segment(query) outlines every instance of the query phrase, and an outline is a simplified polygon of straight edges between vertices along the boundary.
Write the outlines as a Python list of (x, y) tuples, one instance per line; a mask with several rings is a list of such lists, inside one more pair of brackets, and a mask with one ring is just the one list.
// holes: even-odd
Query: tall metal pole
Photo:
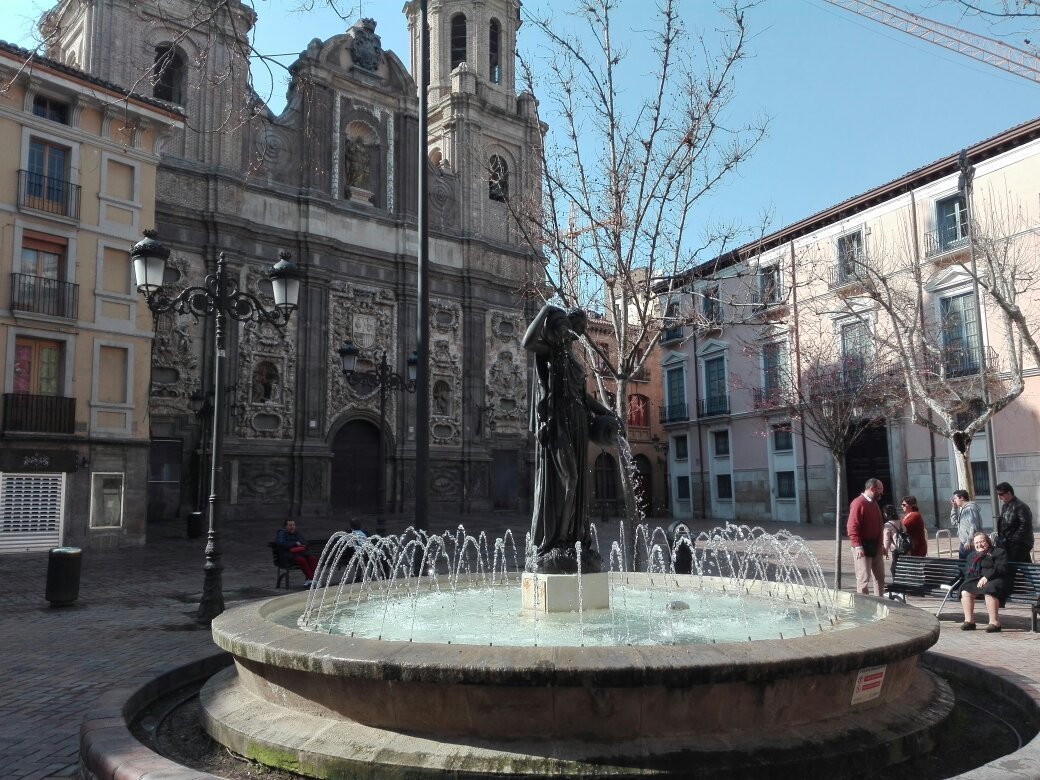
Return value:
[(427, 189), (429, 56), (428, 0), (419, 0), (420, 15), (419, 24), (419, 79), (417, 228), (419, 241), (417, 259), (417, 339), (416, 443), (415, 506), (414, 527), (420, 530), (427, 530), (429, 435), (429, 312)]
[[(962, 149), (958, 161), (960, 175), (958, 184), (964, 196), (968, 238), (968, 244), (976, 317), (976, 325), (979, 343), (979, 368), (983, 379), (982, 386), (983, 401), (988, 407), (990, 400), (987, 375), (988, 367), (984, 334), (983, 310), (976, 262), (974, 218), (972, 204), (974, 166), (968, 162), (967, 149)], [(984, 429), (987, 449), (987, 468), (990, 484), (990, 503), (994, 518), (1000, 515), (1000, 505), (995, 491), (996, 479), (995, 463), (996, 459), (995, 442), (991, 417)], [(968, 468), (971, 469), (970, 444), (968, 444)], [(974, 498), (974, 480), (972, 480), (972, 498)]]
[(226, 255), (222, 251), (217, 258), (217, 283), (215, 307), (215, 346), (213, 376), (214, 405), (211, 419), (212, 435), (210, 458), (210, 487), (207, 542), (205, 551), (204, 578), (204, 588), (196, 617), (199, 623), (207, 624), (224, 611), (224, 603), (222, 591), (222, 555), (220, 539), (221, 507), (220, 489), (222, 466), (223, 428), (222, 414), (224, 406), (225, 383), (224, 378), (226, 307), (227, 303)]

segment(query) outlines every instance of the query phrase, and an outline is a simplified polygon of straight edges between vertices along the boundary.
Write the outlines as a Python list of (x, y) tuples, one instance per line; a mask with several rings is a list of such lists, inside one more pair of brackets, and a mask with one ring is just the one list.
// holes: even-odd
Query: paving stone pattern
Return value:
[[(205, 538), (187, 540), (183, 524), (166, 523), (149, 526), (147, 546), (102, 552), (84, 551), (79, 598), (72, 607), (50, 607), (45, 599), (47, 553), (0, 555), (0, 646), (4, 683), (0, 690), (0, 778), (7, 780), (76, 776), (79, 730), (85, 712), (110, 688), (214, 652), (209, 633), (195, 624), (195, 611), (202, 587)], [(1028, 611), (1009, 604), (1002, 633), (959, 632), (960, 606), (951, 603), (943, 613), (941, 638), (933, 653), (969, 660), (1002, 676), (1040, 701), (1040, 635), (1029, 633)], [(227, 603), (285, 593), (274, 588), (276, 576), (267, 544), (276, 529), (258, 521), (237, 521), (224, 532), (224, 590)], [(439, 516), (430, 525), (451, 530), (462, 522), (470, 533), (498, 534), (511, 527), (521, 548), (529, 520), (526, 516), (494, 514), (482, 519)], [(976, 779), (1038, 777), (1039, 747), (1004, 759), (970, 775)], [(821, 526), (785, 526), (807, 540), (826, 571), (834, 569), (833, 530)], [(348, 525), (301, 521), (300, 528), (306, 537), (322, 538)], [(600, 530), (601, 545), (617, 536), (616, 520)], [(850, 587), (852, 563), (846, 548), (843, 560), (846, 588)], [(393, 517), (387, 519), (388, 532), (403, 530), (405, 518)], [(937, 601), (911, 600), (934, 611)], [(694, 532), (712, 524), (697, 523)], [(303, 583), (297, 572), (293, 584)]]

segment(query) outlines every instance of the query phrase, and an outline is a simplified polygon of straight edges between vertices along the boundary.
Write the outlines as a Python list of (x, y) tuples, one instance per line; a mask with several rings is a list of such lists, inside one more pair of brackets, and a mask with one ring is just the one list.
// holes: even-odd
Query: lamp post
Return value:
[(378, 445), (378, 460), (379, 468), (378, 479), (377, 530), (381, 535), (384, 531), (385, 484), (384, 441), (384, 434), (386, 419), (386, 399), (389, 391), (415, 393), (417, 385), (416, 381), (418, 366), (418, 356), (414, 353), (408, 359), (407, 380), (391, 370), (387, 360), (387, 353), (383, 351), (375, 368), (367, 371), (356, 371), (357, 361), (360, 351), (351, 340), (344, 340), (338, 350), (343, 374), (351, 386), (379, 390), (379, 404), (380, 426)]
[(156, 240), (154, 231), (145, 231), (145, 238), (133, 247), (131, 253), (139, 292), (145, 295), (149, 309), (155, 314), (171, 311), (176, 313), (215, 318), (215, 344), (213, 368), (210, 463), (210, 487), (207, 542), (205, 556), (203, 593), (197, 613), (198, 622), (206, 624), (223, 612), (221, 545), (221, 504), (219, 494), (222, 466), (224, 390), (224, 362), (226, 358), (225, 325), (228, 317), (241, 322), (265, 322), (284, 329), (297, 306), (300, 284), (298, 269), (284, 250), (279, 253), (280, 258), (269, 273), (274, 297), (274, 307), (268, 310), (258, 298), (239, 289), (237, 281), (228, 277), (225, 252), (218, 255), (216, 273), (207, 275), (202, 286), (189, 286), (171, 299), (163, 289), (166, 263), (171, 251)]
[(206, 439), (209, 432), (209, 425), (214, 409), (212, 391), (204, 392), (200, 386), (190, 397), (193, 411), (201, 426), (200, 439), (200, 454), (198, 468), (198, 491), (197, 510), (201, 513), (205, 500), (205, 489), (202, 476), (205, 472), (207, 453)]

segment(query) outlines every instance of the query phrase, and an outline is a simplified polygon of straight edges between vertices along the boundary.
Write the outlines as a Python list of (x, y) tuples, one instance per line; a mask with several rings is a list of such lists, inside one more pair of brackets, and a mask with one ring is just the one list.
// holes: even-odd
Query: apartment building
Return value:
[(0, 375), (4, 379), (0, 426), (0, 552), (47, 549), (64, 543), (99, 549), (144, 542), (149, 443), (148, 412), (153, 318), (132, 284), (129, 250), (143, 228), (153, 226), (158, 144), (163, 135), (184, 124), (180, 111), (164, 102), (134, 94), (60, 63), (0, 42), (0, 200)]
[[(958, 487), (957, 454), (950, 439), (923, 426), (906, 401), (895, 320), (913, 310), (928, 357), (918, 371), (950, 390), (930, 414), (947, 413), (957, 419), (1023, 378), (1025, 390), (971, 438), (968, 460), (985, 523), (991, 523), (996, 507), (992, 485), (1007, 480), (1027, 503), (1040, 507), (1040, 389), (1035, 362), (1017, 340), (1007, 340), (1002, 312), (971, 272), (984, 253), (1017, 291), (1017, 304), (1029, 322), (1040, 312), (1040, 290), (1035, 289), (1040, 221), (1040, 121), (1034, 119), (783, 228), (672, 281), (667, 299), (672, 319), (662, 341), (663, 402), (661, 420), (668, 432), (670, 486), (674, 515), (753, 523), (768, 520), (796, 523), (833, 522), (838, 490), (843, 507), (870, 476), (884, 479), (889, 500), (913, 493), (930, 526), (947, 522), (950, 493)], [(804, 383), (811, 368), (842, 399), (882, 373), (892, 380), (887, 389), (853, 407), (865, 427), (843, 457), (844, 484), (838, 485), (835, 461), (788, 399), (791, 383)], [(884, 298), (893, 309), (892, 315), (878, 302)]]

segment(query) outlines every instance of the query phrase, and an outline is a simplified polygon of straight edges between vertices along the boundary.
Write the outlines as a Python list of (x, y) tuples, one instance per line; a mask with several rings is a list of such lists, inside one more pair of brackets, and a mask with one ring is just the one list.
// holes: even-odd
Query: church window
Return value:
[(184, 105), (184, 86), (186, 66), (186, 57), (180, 49), (169, 45), (156, 46), (153, 73), (153, 96), (158, 99), (163, 100), (180, 105)]
[(491, 155), (489, 162), (489, 199), (505, 203), (508, 197), (508, 167), (506, 161), (501, 157), (497, 155)]
[(492, 83), (501, 83), (500, 57), (500, 35), (501, 31), (500, 26), (497, 20), (490, 21), (489, 38), (489, 78)]
[(467, 21), (465, 15), (460, 13), (452, 17), (451, 22), (450, 49), (450, 69), (453, 70), (462, 63), (467, 61)]

